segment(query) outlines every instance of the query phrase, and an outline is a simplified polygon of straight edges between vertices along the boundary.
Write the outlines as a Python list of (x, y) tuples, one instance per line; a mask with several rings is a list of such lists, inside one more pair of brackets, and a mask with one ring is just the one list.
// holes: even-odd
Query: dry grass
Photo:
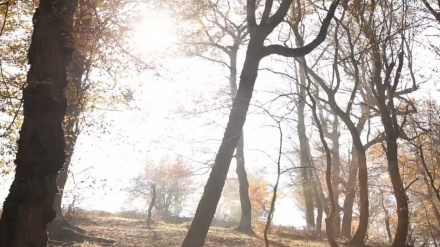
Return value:
[[(144, 222), (140, 220), (130, 219), (114, 216), (93, 215), (76, 223), (78, 226), (86, 230), (89, 235), (96, 237), (115, 240), (114, 244), (108, 245), (92, 243), (72, 244), (53, 244), (52, 246), (60, 247), (61, 246), (86, 247), (108, 246), (123, 247), (140, 247), (148, 246), (155, 247), (180, 246), (189, 226), (188, 223), (178, 225), (159, 223), (154, 224), (152, 228), (147, 228)], [(211, 227), (205, 245), (208, 247), (231, 247), (235, 246), (252, 247), (257, 247), (264, 246), (264, 242), (261, 227), (257, 227), (256, 237), (238, 233), (232, 228)], [(281, 231), (275, 230), (270, 234), (271, 246), (280, 247), (298, 246), (299, 247), (320, 247), (329, 246), (324, 242), (318, 242), (303, 240), (298, 240), (302, 238), (296, 234), (290, 234), (285, 230)]]

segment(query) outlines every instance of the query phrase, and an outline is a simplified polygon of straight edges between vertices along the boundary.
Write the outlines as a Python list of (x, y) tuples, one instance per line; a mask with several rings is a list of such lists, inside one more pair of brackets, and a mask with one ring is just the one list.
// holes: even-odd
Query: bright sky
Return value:
[[(201, 60), (184, 58), (159, 59), (166, 69), (163, 78), (155, 76), (153, 72), (146, 72), (133, 79), (136, 85), (133, 106), (139, 109), (106, 113), (106, 119), (112, 123), (105, 134), (96, 132), (80, 136), (75, 151), (72, 170), (73, 174), (80, 173), (74, 176), (77, 188), (83, 188), (78, 206), (92, 209), (116, 211), (133, 207), (126, 204), (126, 194), (119, 189), (128, 186), (129, 179), (134, 177), (143, 170), (147, 157), (158, 161), (164, 155), (170, 154), (191, 157), (196, 161), (204, 161), (214, 158), (220, 143), (228, 115), (218, 115), (218, 112), (204, 114), (200, 117), (190, 117), (184, 120), (176, 114), (178, 109), (183, 108), (191, 109), (195, 107), (193, 100), (195, 96), (205, 98), (206, 104), (211, 104), (212, 96), (221, 89), (229, 85), (223, 69)], [(271, 169), (267, 169), (267, 180), (274, 182), (276, 167), (261, 150), (267, 152), (276, 151), (278, 143), (278, 130), (266, 126), (274, 123), (260, 116), (249, 116), (245, 129), (246, 137), (246, 157), (248, 169), (258, 170), (270, 164)], [(173, 29), (173, 22), (157, 13), (146, 15), (135, 29), (139, 31), (134, 35), (133, 40), (140, 52), (146, 56), (156, 56), (162, 52), (171, 50), (176, 40)], [(278, 202), (274, 223), (302, 226), (304, 222), (298, 210), (292, 210), (295, 206), (292, 198), (286, 197)], [(75, 185), (70, 179), (66, 187), (67, 198), (65, 202), (69, 201), (69, 192)], [(201, 191), (207, 176), (195, 178), (200, 185)], [(208, 148), (211, 152), (204, 156), (198, 150)], [(200, 196), (195, 196), (194, 210)], [(230, 171), (235, 171), (234, 160)], [(214, 126), (206, 126), (210, 122), (215, 122)], [(292, 192), (284, 190), (285, 195)], [(146, 209), (143, 204), (141, 210)], [(87, 189), (90, 184), (92, 189)], [(95, 179), (96, 185), (92, 184)]]

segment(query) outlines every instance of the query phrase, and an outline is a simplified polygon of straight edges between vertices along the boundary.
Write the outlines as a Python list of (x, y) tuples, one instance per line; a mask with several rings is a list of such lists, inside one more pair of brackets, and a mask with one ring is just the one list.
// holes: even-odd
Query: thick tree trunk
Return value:
[[(348, 180), (345, 187), (346, 191), (347, 191), (345, 197), (343, 207), (343, 216), (341, 230), (341, 237), (347, 239), (351, 239), (352, 229), (352, 220), (353, 206), (356, 194), (356, 183), (359, 166), (358, 162), (358, 153), (356, 149), (355, 145), (352, 145), (352, 158), (350, 166)], [(363, 131), (367, 118), (369, 114), (369, 109), (364, 107), (363, 111), (365, 112), (361, 117), (356, 127), (357, 131), (359, 134)], [(364, 148), (364, 149), (366, 153), (366, 149)]]
[[(242, 132), (236, 148), (236, 173), (238, 177), (239, 183), (239, 192), (241, 211), (241, 216), (237, 230), (240, 232), (249, 234), (253, 233), (252, 224), (252, 215), (251, 204), (249, 196), (249, 184), (245, 167), (244, 146), (244, 136)], [(239, 47), (241, 41), (237, 39), (232, 47), (229, 54), (230, 60), (230, 78), (231, 96), (233, 102), (236, 97), (237, 91), (237, 55)]]
[(236, 157), (237, 163), (236, 172), (238, 176), (239, 184), (239, 191), (241, 207), (241, 216), (239, 224), (237, 228), (238, 231), (249, 234), (253, 233), (252, 224), (251, 208), (251, 204), (249, 196), (249, 185), (245, 168), (244, 155), (244, 150), (243, 133), (242, 131), (238, 144), (236, 148)]
[(406, 246), (406, 242), (408, 233), (409, 221), (408, 198), (401, 177), (398, 165), (398, 153), (397, 138), (393, 138), (393, 136), (388, 136), (387, 132), (387, 150), (386, 154), (388, 162), (388, 168), (392, 185), (396, 200), (397, 204), (397, 216), (398, 216), (396, 232), (395, 233), (394, 240), (392, 244), (393, 247), (399, 247)]
[(232, 158), (235, 149), (240, 138), (243, 126), (245, 122), (246, 116), (249, 106), (258, 72), (259, 63), (262, 57), (263, 43), (265, 36), (257, 33), (250, 39), (243, 69), (241, 75), (239, 87), (235, 98), (223, 139), (216, 157), (215, 162), (205, 187), (204, 192), (198, 206), (193, 220), (181, 247), (202, 247), (217, 207), (224, 185), (226, 177)]
[(16, 161), (16, 173), (9, 194), (4, 203), (2, 217), (0, 221), (0, 242), (3, 247), (23, 247), (27, 246), (38, 247), (46, 246), (47, 240), (46, 225), (56, 216), (52, 207), (56, 190), (56, 178), (58, 171), (62, 168), (65, 158), (65, 144), (62, 126), (67, 104), (64, 89), (67, 83), (66, 69), (71, 59), (73, 51), (73, 18), (77, 5), (77, 1), (41, 0), (33, 18), (34, 30), (28, 54), (30, 67), (27, 78), (27, 87), (23, 90), (24, 112), (24, 121), (21, 128)]
[(151, 223), (152, 210), (156, 202), (156, 187), (153, 183), (153, 185), (151, 185), (152, 195), (151, 201), (148, 209), (146, 221), (147, 226), (150, 227)]
[(358, 168), (359, 186), (360, 208), (359, 226), (349, 244), (356, 245), (364, 245), (365, 239), (367, 234), (369, 217), (369, 206), (368, 183), (368, 172), (366, 155), (364, 147), (360, 139), (360, 132), (359, 134), (353, 124), (347, 127), (349, 128), (353, 138), (353, 144), (356, 149)]

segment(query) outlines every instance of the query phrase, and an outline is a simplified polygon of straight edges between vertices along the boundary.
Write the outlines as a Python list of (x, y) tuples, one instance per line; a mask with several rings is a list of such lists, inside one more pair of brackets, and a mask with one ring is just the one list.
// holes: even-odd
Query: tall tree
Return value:
[[(193, 6), (186, 8), (182, 8), (177, 4), (178, 10), (174, 11), (187, 20), (188, 16), (192, 19), (196, 16), (194, 21), (199, 24), (200, 29), (190, 30), (190, 35), (184, 34), (184, 49), (187, 54), (191, 56), (196, 56), (215, 63), (227, 68), (229, 81), (231, 104), (237, 95), (237, 82), (239, 50), (247, 41), (249, 33), (247, 27), (245, 18), (242, 13), (244, 7), (242, 3), (235, 3), (228, 1), (218, 1), (206, 0), (193, 5), (202, 5), (198, 8)], [(245, 167), (245, 153), (244, 151), (245, 143), (243, 132), (235, 150), (236, 172), (239, 182), (239, 193), (241, 209), (241, 215), (237, 230), (244, 233), (253, 233), (252, 226), (252, 217), (251, 202), (249, 198), (249, 183)], [(177, 6), (173, 1), (172, 6)]]
[(28, 55), (30, 67), (27, 77), (27, 85), (23, 90), (24, 112), (24, 120), (21, 128), (16, 161), (16, 173), (9, 194), (4, 203), (2, 217), (0, 221), (0, 242), (7, 247), (32, 246), (41, 247), (46, 246), (47, 240), (46, 225), (56, 216), (52, 207), (56, 190), (56, 177), (64, 162), (65, 154), (65, 143), (62, 125), (66, 109), (67, 102), (64, 90), (67, 84), (66, 69), (71, 59), (74, 49), (73, 27), (74, 15), (78, 2), (74, 0), (70, 1), (54, 0), (41, 0), (33, 18), (34, 29)]
[(230, 165), (234, 150), (241, 136), (242, 129), (244, 124), (258, 73), (259, 63), (263, 58), (272, 54), (276, 54), (288, 57), (296, 57), (303, 56), (309, 53), (323, 42), (339, 1), (333, 2), (325, 18), (318, 35), (312, 42), (300, 48), (291, 48), (280, 45), (271, 45), (265, 46), (264, 42), (269, 34), (284, 20), (291, 5), (294, 0), (283, 0), (274, 14), (270, 15), (272, 9), (273, 1), (267, 0), (261, 18), (260, 24), (257, 24), (256, 11), (257, 10), (256, 1), (250, 0), (247, 3), (247, 20), (250, 37), (247, 49), (246, 56), (240, 79), (240, 83), (233, 104), (223, 139), (216, 157), (215, 162), (205, 187), (204, 192), (197, 208), (195, 215), (188, 232), (182, 244), (183, 247), (199, 247), (203, 246), (219, 200)]
[[(324, 129), (322, 125), (321, 121), (318, 115), (317, 104), (315, 98), (312, 94), (311, 85), (312, 84), (310, 80), (308, 80), (307, 88), (307, 94), (311, 102), (310, 107), (312, 111), (313, 119), (315, 123), (319, 133), (319, 137), (324, 149), (326, 169), (325, 170), (325, 179), (328, 191), (329, 211), (325, 220), (327, 237), (329, 243), (331, 247), (338, 247), (335, 237), (334, 228), (333, 229), (336, 210), (336, 204), (335, 197), (333, 193), (334, 191), (332, 182), (332, 153), (327, 143), (325, 136)], [(303, 64), (303, 69), (307, 68), (307, 64)], [(306, 69), (306, 76), (308, 71)]]
[[(313, 202), (313, 183), (311, 166), (308, 147), (308, 138), (306, 133), (305, 118), (305, 112), (307, 92), (306, 91), (307, 84), (306, 79), (306, 71), (300, 66), (299, 72), (297, 90), (298, 94), (297, 113), (297, 131), (299, 143), (300, 161), (302, 166), (301, 171), (302, 187), (305, 205), (305, 216), (307, 229), (315, 231), (315, 235), (320, 234), (315, 229), (314, 203)], [(293, 10), (295, 19), (291, 22), (291, 29), (295, 35), (296, 45), (300, 47), (304, 46), (304, 41), (300, 33), (299, 26), (305, 16), (302, 15), (304, 6), (303, 7), (298, 0), (294, 2), (295, 7), (291, 9)], [(304, 62), (305, 58), (299, 58)]]
[[(327, 97), (327, 103), (334, 114), (336, 114), (335, 118), (340, 118), (348, 128), (352, 138), (354, 147), (356, 148), (357, 160), (357, 164), (359, 168), (359, 176), (360, 198), (361, 202), (360, 207), (360, 219), (359, 226), (354, 237), (351, 241), (352, 244), (361, 245), (364, 243), (367, 232), (369, 211), (368, 210), (369, 205), (368, 198), (368, 177), (366, 161), (366, 155), (364, 146), (362, 142), (360, 133), (354, 122), (350, 117), (356, 94), (358, 91), (360, 82), (359, 71), (357, 67), (357, 61), (354, 54), (353, 49), (349, 57), (354, 65), (355, 71), (354, 84), (349, 97), (346, 109), (341, 109), (336, 99), (336, 94), (342, 83), (339, 75), (338, 64), (337, 66), (339, 46), (337, 34), (337, 27), (335, 34), (335, 54), (333, 68), (336, 75), (336, 80), (334, 84), (334, 89), (327, 85), (333, 85), (327, 82), (310, 68), (306, 68), (311, 77), (323, 90)], [(338, 138), (339, 138), (337, 126), (333, 126), (332, 132), (326, 131), (325, 124), (322, 124), (324, 131), (329, 133), (330, 138), (333, 142), (333, 162), (335, 162), (335, 154), (338, 154), (339, 145)], [(335, 237), (339, 236), (340, 219), (333, 223), (338, 228), (335, 231)], [(348, 45), (353, 48), (354, 44), (350, 37), (348, 37)], [(336, 201), (337, 197), (336, 194), (339, 190), (333, 189), (333, 193)], [(340, 162), (338, 156), (340, 155), (336, 155), (337, 159), (336, 162)], [(335, 176), (335, 173), (333, 173), (333, 180)], [(337, 121), (333, 122), (337, 125)], [(340, 23), (338, 22), (338, 28)]]
[[(385, 1), (379, 3), (383, 5), (386, 4), (389, 8), (383, 8), (376, 2), (372, 1), (368, 10), (363, 8), (359, 9), (356, 15), (357, 23), (361, 24), (362, 30), (366, 38), (370, 44), (379, 44), (381, 40), (386, 40), (380, 45), (373, 45), (371, 52), (371, 63), (372, 65), (370, 87), (377, 105), (377, 109), (384, 129), (385, 139), (386, 144), (384, 147), (387, 159), (389, 173), (397, 206), (397, 226), (392, 245), (394, 247), (407, 245), (407, 238), (409, 230), (409, 216), (408, 199), (406, 191), (399, 168), (399, 156), (398, 141), (399, 137), (403, 135), (403, 126), (406, 121), (406, 115), (410, 112), (414, 110), (414, 106), (409, 100), (402, 97), (395, 98), (406, 91), (398, 88), (402, 80), (401, 76), (404, 63), (405, 40), (406, 14), (400, 14), (401, 20), (397, 21), (396, 18), (380, 20), (372, 17), (377, 16), (376, 10), (383, 11), (382, 15), (397, 15), (406, 11), (405, 6), (394, 6), (393, 2)], [(403, 121), (399, 122), (398, 115), (404, 115)], [(411, 91), (418, 87), (414, 84), (412, 88), (406, 89)], [(393, 36), (391, 32), (396, 32), (400, 37)], [(404, 107), (399, 107), (399, 103), (404, 103)], [(381, 25), (380, 29), (376, 25)]]

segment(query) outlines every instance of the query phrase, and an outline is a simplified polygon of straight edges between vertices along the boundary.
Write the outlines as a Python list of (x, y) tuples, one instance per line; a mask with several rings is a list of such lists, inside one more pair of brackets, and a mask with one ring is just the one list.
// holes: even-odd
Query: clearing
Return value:
[[(113, 214), (106, 215), (92, 214), (86, 216), (72, 222), (77, 226), (87, 231), (87, 235), (91, 236), (116, 241), (112, 244), (108, 244), (92, 242), (87, 243), (52, 243), (48, 246), (59, 247), (63, 246), (82, 247), (94, 247), (103, 246), (126, 247), (166, 247), (170, 246), (177, 247), (181, 245), (190, 223), (178, 224), (168, 224), (160, 222), (154, 224), (152, 228), (148, 228), (143, 220), (127, 218)], [(263, 226), (257, 226), (255, 236), (237, 233), (233, 228), (215, 227), (211, 227), (206, 241), (204, 246), (211, 247), (231, 247), (235, 246), (254, 247), (265, 246), (263, 236)], [(269, 238), (272, 246), (277, 247), (288, 247), (292, 246), (305, 247), (319, 247), (330, 246), (324, 241), (314, 241), (308, 240), (299, 234), (295, 234), (292, 228), (277, 228), (270, 233)]]

